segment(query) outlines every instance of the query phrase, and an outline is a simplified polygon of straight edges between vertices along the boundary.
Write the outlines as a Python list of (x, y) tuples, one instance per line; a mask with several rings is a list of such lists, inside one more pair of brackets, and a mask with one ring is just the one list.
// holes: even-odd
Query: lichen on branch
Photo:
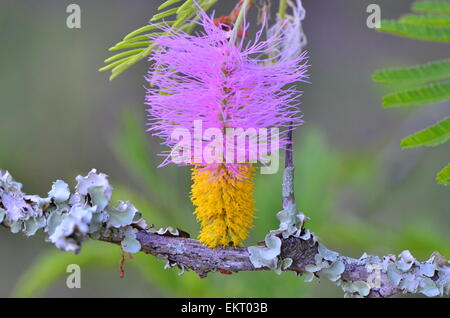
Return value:
[[(86, 176), (77, 177), (75, 191), (71, 193), (68, 184), (59, 180), (54, 183), (46, 198), (23, 193), (21, 184), (15, 181), (9, 173), (0, 170), (0, 224), (8, 228), (14, 233), (22, 232), (27, 236), (32, 236), (39, 230), (46, 232), (48, 240), (62, 250), (79, 252), (83, 241), (94, 239), (121, 245), (124, 251), (134, 253), (141, 251), (153, 255), (166, 262), (166, 268), (177, 266), (183, 270), (193, 270), (203, 278), (210, 272), (230, 272), (268, 270), (273, 270), (278, 274), (284, 271), (291, 271), (304, 276), (305, 281), (311, 281), (315, 279), (328, 279), (340, 286), (347, 296), (358, 297), (386, 297), (401, 293), (422, 294), (428, 296), (448, 295), (450, 291), (450, 263), (436, 251), (426, 262), (419, 262), (406, 250), (398, 256), (390, 255), (379, 257), (365, 254), (359, 259), (350, 258), (329, 250), (321, 243), (315, 235), (304, 228), (306, 217), (296, 209), (295, 204), (286, 205), (282, 211), (277, 214), (280, 224), (278, 229), (270, 232), (262, 245), (247, 247), (218, 247), (212, 250), (196, 240), (190, 239), (188, 234), (180, 230), (171, 228), (157, 230), (152, 227), (148, 228), (139, 211), (129, 202), (120, 201), (117, 205), (110, 204), (112, 189), (106, 175), (93, 170)], [(292, 177), (293, 169), (287, 169), (284, 180), (286, 189), (291, 187), (287, 182)]]
[(105, 174), (97, 173), (94, 168), (86, 177), (78, 176), (75, 191), (71, 193), (68, 184), (60, 180), (55, 181), (46, 198), (35, 195), (27, 195), (22, 192), (22, 184), (15, 182), (9, 172), (0, 172), (0, 223), (9, 228), (13, 234), (22, 232), (27, 236), (34, 236), (38, 230), (43, 230), (47, 235), (46, 239), (60, 249), (64, 251), (79, 252), (82, 242), (90, 238), (95, 239), (102, 237), (120, 238), (123, 250), (130, 253), (137, 253), (141, 248), (140, 243), (136, 239), (136, 234), (139, 228), (145, 228), (146, 224), (137, 210), (130, 202), (119, 201), (117, 205), (110, 204), (112, 189)]

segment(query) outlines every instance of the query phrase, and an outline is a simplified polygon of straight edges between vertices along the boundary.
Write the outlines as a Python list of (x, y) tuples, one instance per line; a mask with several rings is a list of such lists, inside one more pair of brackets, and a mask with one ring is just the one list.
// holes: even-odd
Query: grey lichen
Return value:
[(250, 256), (250, 260), (255, 267), (258, 268), (267, 267), (274, 270), (278, 268), (278, 257), (281, 251), (281, 239), (274, 235), (270, 233), (265, 237), (265, 246), (252, 246), (248, 248)]
[(345, 265), (343, 261), (339, 258), (339, 254), (335, 252), (329, 250), (324, 246), (322, 244), (318, 244), (318, 253), (314, 256), (315, 264), (305, 266), (305, 271), (309, 273), (308, 277), (308, 281), (310, 281), (315, 277), (323, 277), (328, 279), (333, 282), (337, 282), (341, 279), (341, 275), (345, 269)]
[(341, 287), (345, 293), (345, 297), (359, 298), (368, 296), (370, 292), (371, 288), (371, 287), (367, 282), (358, 280), (360, 281), (350, 282), (344, 281), (340, 283)]
[(394, 259), (388, 266), (388, 276), (392, 283), (404, 293), (421, 293), (429, 297), (447, 295), (450, 293), (450, 263), (439, 254), (435, 252), (426, 262), (420, 262), (412, 256), (410, 252), (406, 250), (401, 253), (398, 257), (398, 259)]
[(124, 237), (122, 241), (121, 240), (121, 244), (123, 251), (130, 253), (136, 253), (140, 251), (141, 249), (141, 245), (139, 241), (136, 238), (137, 229), (128, 226), (124, 232)]
[(179, 236), (180, 234), (178, 229), (174, 229), (174, 228), (170, 226), (166, 228), (163, 228), (157, 229), (152, 226), (147, 230), (151, 233), (154, 233), (160, 235), (165, 235), (169, 234), (173, 236)]
[(358, 260), (352, 259), (326, 249), (323, 245), (319, 243), (318, 248), (319, 253), (315, 255), (315, 264), (305, 266), (306, 274), (305, 281), (311, 281), (315, 277), (324, 277), (334, 282), (343, 289), (346, 297), (366, 297), (372, 295), (384, 297), (399, 293), (422, 294), (429, 297), (448, 295), (450, 291), (450, 263), (437, 253), (433, 254), (430, 259), (424, 262), (420, 262), (413, 257), (409, 251), (404, 251), (397, 256), (389, 255), (382, 258), (365, 254)]
[(145, 229), (146, 225), (137, 209), (129, 202), (120, 201), (117, 206), (111, 205), (112, 188), (109, 183), (107, 176), (93, 169), (87, 176), (77, 176), (75, 191), (71, 193), (69, 187), (64, 181), (58, 180), (54, 182), (47, 198), (25, 195), (22, 191), (22, 184), (15, 182), (9, 172), (0, 171), (0, 223), (8, 227), (14, 233), (22, 232), (28, 236), (32, 236), (40, 229), (47, 233), (47, 240), (61, 250), (79, 252), (82, 242), (90, 238), (98, 239), (104, 237), (110, 237), (121, 241), (122, 248), (125, 252), (136, 253), (141, 249), (140, 243), (136, 238), (136, 232), (135, 225)]

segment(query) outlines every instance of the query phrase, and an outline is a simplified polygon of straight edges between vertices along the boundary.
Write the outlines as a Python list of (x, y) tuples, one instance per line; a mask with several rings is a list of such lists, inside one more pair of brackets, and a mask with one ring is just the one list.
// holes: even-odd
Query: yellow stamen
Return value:
[(193, 181), (191, 198), (193, 203), (196, 208), (194, 213), (201, 224), (201, 231), (199, 237), (199, 241), (211, 248), (221, 245), (241, 245), (246, 238), (252, 225), (254, 208), (253, 192), (254, 188), (253, 179), (254, 168), (249, 164), (244, 164), (239, 167), (241, 179), (232, 173), (223, 165), (214, 170), (197, 167), (192, 168), (192, 177)]

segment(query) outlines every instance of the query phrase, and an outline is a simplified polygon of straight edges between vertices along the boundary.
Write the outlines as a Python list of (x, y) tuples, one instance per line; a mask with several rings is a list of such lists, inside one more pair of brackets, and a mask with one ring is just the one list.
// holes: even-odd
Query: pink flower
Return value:
[[(295, 86), (295, 82), (307, 80), (306, 53), (287, 59), (277, 53), (276, 47), (282, 40), (282, 36), (273, 36), (264, 41), (260, 39), (262, 31), (258, 32), (254, 41), (245, 45), (243, 40), (236, 44), (228, 42), (230, 33), (215, 25), (212, 18), (202, 12), (199, 24), (203, 26), (204, 31), (196, 35), (190, 35), (178, 30), (163, 29), (170, 35), (160, 36), (153, 39), (158, 47), (150, 58), (152, 65), (146, 78), (151, 86), (147, 89), (146, 102), (148, 106), (148, 131), (164, 140), (163, 143), (172, 149), (165, 153), (166, 159), (162, 165), (173, 161), (170, 155), (179, 140), (173, 139), (172, 135), (175, 129), (183, 128), (191, 133), (191, 159), (188, 163), (208, 165), (205, 161), (198, 162), (194, 160), (195, 145), (194, 122), (201, 120), (202, 124), (201, 131), (205, 132), (208, 128), (215, 128), (225, 132), (226, 128), (259, 129), (280, 128), (279, 145), (272, 143), (270, 151), (275, 152), (285, 148), (288, 142), (287, 131), (302, 124), (298, 98), (301, 94)], [(262, 143), (258, 138), (258, 161), (262, 162), (260, 147)], [(227, 164), (231, 170), (238, 170), (234, 163)], [(204, 141), (200, 146), (203, 150), (209, 143)], [(250, 149), (248, 143), (244, 150), (247, 154)], [(236, 154), (239, 149), (234, 149)]]

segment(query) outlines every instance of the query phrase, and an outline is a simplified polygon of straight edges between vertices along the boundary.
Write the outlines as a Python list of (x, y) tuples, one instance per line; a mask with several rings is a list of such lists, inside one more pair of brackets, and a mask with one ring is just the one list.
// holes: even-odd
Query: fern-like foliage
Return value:
[(434, 0), (436, 1), (423, 1), (415, 2), (412, 7), (412, 10), (416, 12), (425, 13), (450, 13), (450, 3), (446, 1), (439, 1)]
[(150, 41), (149, 37), (150, 33), (158, 31), (158, 26), (163, 25), (167, 25), (172, 27), (181, 29), (189, 33), (194, 29), (195, 24), (196, 14), (200, 6), (204, 11), (208, 11), (218, 0), (167, 0), (158, 7), (158, 12), (150, 20), (151, 23), (135, 30), (127, 35), (118, 43), (108, 50), (112, 52), (122, 51), (114, 55), (104, 61), (107, 65), (98, 70), (103, 71), (111, 70), (110, 80), (112, 80), (124, 71), (149, 55), (155, 49), (155, 45)]
[(415, 24), (398, 21), (388, 20), (383, 20), (378, 30), (381, 31), (415, 39), (438, 42), (450, 42), (450, 27), (435, 26), (420, 24)]
[(432, 147), (445, 143), (446, 141), (450, 139), (450, 115), (443, 120), (439, 122), (434, 125), (405, 138), (401, 140), (401, 145), (403, 149), (410, 148), (419, 147), (423, 146)]
[[(412, 106), (450, 101), (450, 81), (446, 81), (450, 76), (450, 59), (406, 68), (377, 71), (372, 78), (376, 82), (392, 85), (394, 87), (401, 84), (404, 90), (394, 92), (383, 97), (383, 107), (389, 107)], [(397, 21), (387, 20), (382, 21), (378, 31), (394, 34), (409, 38), (437, 42), (450, 42), (450, 1), (423, 1), (415, 2), (412, 6), (413, 11), (421, 14), (406, 14)], [(433, 125), (403, 139), (401, 145), (403, 149), (418, 147), (433, 147), (444, 143), (450, 139), (450, 116)], [(450, 185), (450, 164), (437, 174), (436, 178), (439, 184)]]
[(422, 15), (413, 14), (409, 14), (405, 15), (400, 18), (399, 22), (404, 23), (420, 25), (437, 26), (445, 26), (450, 27), (450, 14), (438, 14), (431, 13)]
[(383, 98), (383, 107), (412, 106), (424, 104), (430, 104), (442, 102), (446, 101), (450, 99), (450, 82), (446, 82), (444, 83), (432, 84), (425, 87), (416, 88), (395, 93), (387, 95)]
[(439, 172), (438, 173), (436, 178), (438, 183), (444, 185), (450, 185), (450, 164), (446, 164), (448, 165), (445, 167)]
[(380, 83), (391, 84), (402, 82), (410, 84), (420, 84), (424, 83), (437, 81), (445, 79), (450, 77), (450, 59), (445, 60), (433, 62), (422, 65), (406, 68), (379, 71), (374, 74), (373, 80)]

